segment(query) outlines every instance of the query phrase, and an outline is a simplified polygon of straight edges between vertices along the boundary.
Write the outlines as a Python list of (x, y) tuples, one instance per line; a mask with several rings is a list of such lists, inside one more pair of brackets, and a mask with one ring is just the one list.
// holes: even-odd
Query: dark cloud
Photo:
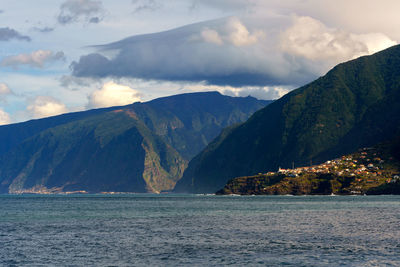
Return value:
[(74, 76), (83, 77), (105, 77), (109, 75), (112, 70), (108, 69), (111, 64), (107, 58), (100, 54), (96, 53), (93, 53), (88, 55), (81, 57), (79, 63), (75, 62), (72, 63), (71, 66)]
[(299, 86), (311, 81), (317, 77), (323, 74), (337, 63), (374, 51), (369, 49), (368, 40), (377, 40), (386, 46), (391, 44), (390, 40), (381, 36), (377, 39), (375, 35), (370, 36), (350, 34), (328, 28), (320, 22), (306, 17), (298, 18), (291, 16), (273, 16), (260, 19), (231, 17), (224, 19), (199, 23), (163, 32), (130, 37), (117, 42), (102, 46), (97, 46), (98, 52), (83, 56), (71, 65), (73, 75), (77, 77), (123, 77), (155, 80), (197, 82), (202, 81), (211, 85), (226, 85), (235, 87), (246, 86)]
[(67, 88), (73, 91), (77, 91), (80, 89), (76, 87), (88, 87), (96, 83), (96, 80), (94, 80), (90, 78), (81, 78), (68, 75), (63, 75), (59, 80), (60, 84), (62, 87)]
[(18, 32), (15, 30), (8, 27), (4, 27), (6, 28), (0, 28), (0, 41), (20, 40), (23, 41), (31, 41), (31, 38), (28, 36), (23, 35)]
[(94, 23), (95, 24), (99, 23), (101, 19), (98, 17), (92, 17), (91, 19), (90, 17), (89, 23)]
[(73, 17), (69, 15), (62, 15), (60, 14), (57, 19), (59, 23), (64, 25), (72, 22), (73, 21)]
[(48, 33), (54, 31), (54, 28), (48, 27), (38, 28), (40, 27), (34, 27), (33, 30), (39, 32), (44, 33)]
[(101, 20), (104, 12), (103, 7), (101, 1), (89, 0), (66, 0), (60, 7), (60, 12), (57, 18), (58, 22), (63, 25), (75, 22), (82, 20), (91, 23), (99, 23)]
[(164, 32), (131, 37), (112, 44), (98, 47), (100, 52), (117, 51), (116, 56), (112, 58), (108, 58), (101, 53), (94, 53), (82, 56), (78, 62), (74, 62), (71, 66), (73, 75), (77, 77), (128, 77), (149, 80), (184, 81), (194, 82), (203, 81), (209, 84), (237, 86), (252, 85), (262, 85), (301, 84), (310, 80), (317, 76), (312, 72), (297, 66), (301, 63), (293, 64), (291, 57), (285, 58), (283, 54), (264, 48), (269, 46), (268, 41), (263, 39), (262, 34), (253, 29), (246, 27), (239, 19), (233, 18), (195, 24)]
[[(159, 62), (165, 69), (157, 64), (145, 66), (146, 61), (142, 59), (134, 61), (125, 56), (132, 56), (124, 53), (111, 61), (102, 55), (97, 53), (93, 53), (80, 58), (79, 62), (72, 63), (71, 67), (73, 71), (72, 74), (77, 77), (96, 77), (98, 78), (110, 76), (119, 77), (128, 77), (139, 78), (147, 80), (187, 81), (194, 82), (206, 81), (208, 84), (237, 86), (254, 85), (276, 85), (285, 84), (289, 81), (286, 76), (284, 79), (275, 76), (269, 73), (264, 73), (248, 69), (245, 62), (243, 66), (227, 74), (223, 69), (207, 72), (206, 70), (202, 71), (198, 69), (204, 66), (200, 61), (198, 67), (194, 69), (186, 63), (181, 62), (182, 66), (178, 66), (180, 63), (165, 65), (166, 61), (174, 59), (164, 59)], [(306, 82), (310, 76), (315, 76), (311, 73), (305, 73), (302, 75), (294, 73), (290, 80), (291, 83), (298, 84)], [(227, 65), (231, 62), (227, 61), (221, 64)], [(207, 65), (213, 63), (204, 63)], [(184, 54), (189, 56), (189, 53)], [(197, 60), (193, 58), (190, 60)]]

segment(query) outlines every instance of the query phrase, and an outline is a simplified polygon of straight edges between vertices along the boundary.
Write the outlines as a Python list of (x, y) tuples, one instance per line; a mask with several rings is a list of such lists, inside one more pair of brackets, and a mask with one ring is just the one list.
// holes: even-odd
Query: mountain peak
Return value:
[(190, 162), (182, 180), (177, 183), (176, 190), (182, 192), (214, 192), (223, 186), (231, 178), (268, 171), (275, 171), (278, 167), (289, 168), (293, 163), (297, 166), (303, 166), (312, 161), (318, 163), (345, 154), (350, 153), (361, 147), (368, 146), (390, 139), (400, 132), (400, 72), (400, 46), (396, 46), (370, 56), (363, 57), (338, 65), (322, 77), (307, 85), (293, 91), (256, 113), (246, 122), (208, 146), (203, 152)]
[(158, 192), (172, 189), (178, 179), (180, 179), (188, 161), (199, 152), (225, 127), (244, 121), (255, 111), (265, 106), (266, 102), (253, 99), (226, 97), (217, 92), (208, 92), (204, 93), (194, 93), (171, 96), (142, 103), (136, 103), (126, 106), (69, 114), (0, 127), (0, 192), (43, 192), (108, 192), (113, 191), (136, 192)]

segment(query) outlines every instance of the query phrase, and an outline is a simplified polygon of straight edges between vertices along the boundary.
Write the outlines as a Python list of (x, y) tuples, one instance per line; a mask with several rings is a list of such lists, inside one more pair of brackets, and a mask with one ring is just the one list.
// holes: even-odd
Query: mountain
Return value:
[(255, 112), (273, 101), (259, 100), (252, 97), (231, 97), (223, 95), (217, 92), (208, 92), (206, 93), (192, 93), (160, 98), (144, 103), (134, 103), (133, 108), (134, 112), (139, 119), (144, 122), (147, 127), (156, 134), (162, 137), (166, 142), (170, 144), (187, 160), (189, 160), (199, 153), (211, 141), (220, 134), (221, 130), (231, 125), (245, 121)]
[(28, 138), (33, 136), (47, 129), (76, 120), (83, 119), (87, 117), (106, 112), (120, 108), (118, 107), (110, 107), (112, 108), (95, 109), (82, 112), (77, 112), (59, 115), (57, 116), (46, 118), (28, 121), (26, 122), (0, 126), (0, 155), (5, 153), (14, 148)]
[(0, 192), (19, 193), (23, 192), (42, 193), (65, 192), (156, 192), (172, 189), (183, 173), (188, 161), (218, 135), (221, 130), (229, 125), (245, 121), (253, 113), (270, 102), (261, 101), (251, 97), (240, 98), (225, 96), (215, 92), (186, 94), (166, 97), (143, 103), (136, 103), (127, 106), (81, 112), (69, 114), (0, 127), (0, 140), (8, 145), (3, 145), (0, 150)]
[(180, 192), (210, 193), (219, 190), (232, 178), (271, 171), (276, 171), (279, 167), (306, 166), (309, 162), (320, 163), (332, 158), (351, 153), (362, 147), (367, 147), (398, 136), (400, 132), (400, 72), (400, 46), (395, 46), (370, 56), (365, 56), (336, 66), (324, 76), (311, 83), (293, 91), (257, 112), (245, 123), (223, 133), (211, 143), (191, 161), (182, 178), (177, 184), (174, 190)]

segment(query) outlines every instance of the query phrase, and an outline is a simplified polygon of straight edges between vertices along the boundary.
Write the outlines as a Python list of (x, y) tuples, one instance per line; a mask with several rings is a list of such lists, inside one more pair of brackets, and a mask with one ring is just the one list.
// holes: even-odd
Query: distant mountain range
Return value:
[(253, 113), (271, 102), (258, 100), (251, 97), (242, 98), (225, 96), (215, 92), (178, 95), (156, 99), (152, 101), (124, 106), (73, 113), (15, 124), (0, 127), (0, 193), (102, 192), (159, 192), (165, 190), (171, 190), (182, 175), (188, 161), (198, 153), (226, 127), (243, 122)]
[[(280, 167), (285, 169), (316, 164), (354, 152), (363, 147), (370, 147), (382, 142), (389, 142), (400, 137), (400, 59), (400, 46), (395, 46), (373, 55), (363, 57), (338, 65), (324, 76), (311, 83), (293, 91), (276, 101), (261, 101), (251, 97), (239, 98), (224, 96), (216, 92), (185, 94), (162, 98), (144, 103), (73, 113), (0, 127), (0, 193), (111, 192), (156, 192), (167, 191), (195, 193), (213, 193), (223, 188), (231, 178), (275, 171)], [(392, 192), (394, 188), (385, 186), (373, 192)]]
[(227, 129), (190, 162), (182, 178), (175, 187), (175, 192), (212, 193), (224, 187), (227, 181), (235, 177), (251, 175), (271, 171), (277, 171), (279, 167), (286, 168), (305, 166), (311, 162), (315, 164), (353, 152), (360, 148), (374, 145), (380, 142), (392, 140), (400, 135), (400, 46), (395, 46), (370, 56), (366, 56), (338, 65), (321, 78), (290, 93), (259, 111), (243, 124)]

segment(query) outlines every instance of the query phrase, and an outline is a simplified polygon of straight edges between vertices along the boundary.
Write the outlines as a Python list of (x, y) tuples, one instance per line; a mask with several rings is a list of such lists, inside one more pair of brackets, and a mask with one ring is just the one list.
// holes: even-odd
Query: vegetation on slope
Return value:
[[(9, 134), (0, 137), (6, 142), (11, 139), (11, 145), (0, 154), (0, 192), (20, 193), (24, 192), (39, 193), (70, 192), (101, 192), (105, 191), (130, 192), (159, 192), (165, 190), (171, 190), (181, 177), (191, 155), (199, 151), (227, 125), (245, 120), (256, 110), (268, 103), (251, 98), (235, 98), (224, 96), (215, 92), (178, 95), (159, 99), (144, 103), (136, 103), (132, 105), (91, 112), (78, 113), (73, 115), (65, 115), (13, 125), (6, 126), (0, 129)], [(13, 134), (19, 138), (10, 139)], [(33, 130), (25, 131), (25, 126)]]
[(371, 56), (364, 57), (338, 65), (324, 76), (305, 86), (295, 90), (256, 113), (245, 123), (239, 126), (230, 133), (216, 146), (207, 148), (192, 161), (175, 188), (176, 192), (188, 192), (207, 193), (214, 192), (224, 186), (226, 182), (234, 177), (276, 170), (280, 167), (289, 168), (293, 163), (297, 166), (305, 166), (311, 161), (318, 163), (355, 151), (359, 148), (371, 146), (392, 138), (400, 133), (400, 108), (398, 104), (400, 100), (400, 46), (395, 46)]

